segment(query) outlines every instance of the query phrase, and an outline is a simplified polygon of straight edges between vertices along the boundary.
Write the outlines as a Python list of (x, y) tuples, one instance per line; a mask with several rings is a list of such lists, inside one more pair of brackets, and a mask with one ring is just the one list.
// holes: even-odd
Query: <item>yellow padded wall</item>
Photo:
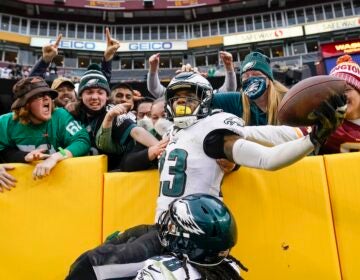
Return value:
[(325, 165), (328, 178), (328, 182), (333, 215), (338, 246), (340, 263), (343, 279), (360, 279), (360, 203), (360, 153), (351, 153), (347, 154), (325, 155)]
[(1, 227), (0, 250), (0, 279), (23, 280), (23, 279), (54, 280), (64, 279), (68, 272), (70, 265), (79, 254), (88, 249), (100, 244), (101, 240), (102, 212), (102, 200), (103, 174), (106, 170), (106, 158), (102, 156), (67, 159), (59, 163), (48, 177), (34, 181), (32, 177), (33, 166), (24, 164), (11, 164), (17, 168), (11, 172), (18, 180), (16, 188), (0, 194), (0, 223)]
[(337, 253), (324, 165), (322, 157), (308, 157), (289, 167), (276, 171), (264, 171), (241, 167), (239, 171), (231, 174), (225, 178), (223, 188), (224, 200), (234, 214), (238, 225), (238, 242), (232, 253), (236, 256), (249, 268), (249, 272), (242, 274), (246, 280), (275, 279), (279, 280), (328, 279), (340, 280), (340, 272)]
[(152, 170), (150, 171), (134, 172), (128, 173), (124, 172), (112, 173), (106, 173), (104, 176), (104, 212), (103, 225), (104, 239), (110, 234), (117, 230), (123, 231), (130, 227), (146, 223), (150, 224), (154, 223), (156, 200), (159, 190), (159, 175), (158, 170)]

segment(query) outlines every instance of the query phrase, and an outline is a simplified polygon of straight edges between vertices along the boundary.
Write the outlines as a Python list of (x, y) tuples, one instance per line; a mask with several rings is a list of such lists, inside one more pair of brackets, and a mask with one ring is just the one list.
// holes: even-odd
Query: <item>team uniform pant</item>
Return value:
[(86, 252), (79, 257), (70, 268), (70, 272), (66, 279), (69, 280), (78, 280), (123, 279), (133, 279), (136, 275), (138, 270), (142, 269), (145, 260), (154, 256), (164, 254), (164, 248), (159, 241), (158, 232), (158, 225), (140, 225), (127, 230), (121, 234), (94, 249)]

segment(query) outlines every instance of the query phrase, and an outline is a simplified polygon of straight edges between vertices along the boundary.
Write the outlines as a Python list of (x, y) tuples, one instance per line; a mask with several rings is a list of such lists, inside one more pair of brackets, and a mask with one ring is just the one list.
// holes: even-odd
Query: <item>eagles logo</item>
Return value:
[(247, 64), (243, 66), (242, 71), (245, 72), (250, 69), (254, 67), (256, 63), (256, 61), (251, 61), (253, 62), (248, 62)]
[(230, 117), (224, 120), (224, 124), (234, 126), (232, 125), (236, 125), (240, 127), (243, 127), (245, 124), (244, 120), (240, 118), (236, 117)]
[(86, 82), (86, 86), (90, 86), (98, 83), (99, 80), (97, 79), (90, 79), (90, 80)]
[(195, 221), (190, 209), (188, 202), (180, 199), (174, 203), (174, 217), (186, 232), (195, 234), (199, 235), (201, 234), (205, 234), (205, 233), (199, 226)]

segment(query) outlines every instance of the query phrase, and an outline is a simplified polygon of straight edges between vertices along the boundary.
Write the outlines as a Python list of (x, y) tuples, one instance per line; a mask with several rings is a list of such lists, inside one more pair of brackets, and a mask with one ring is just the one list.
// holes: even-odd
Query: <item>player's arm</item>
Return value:
[(308, 134), (306, 127), (301, 127), (279, 126), (268, 125), (264, 126), (247, 126), (243, 128), (244, 139), (258, 143), (267, 146), (271, 146), (298, 139)]
[(204, 141), (204, 150), (207, 155), (214, 158), (220, 158), (224, 156), (228, 159), (240, 165), (269, 170), (275, 170), (289, 165), (300, 159), (321, 146), (332, 133), (341, 123), (345, 115), (346, 105), (346, 101), (343, 96), (333, 96), (328, 100), (323, 102), (318, 109), (311, 113), (312, 117), (316, 123), (312, 132), (307, 136), (272, 147), (267, 147), (251, 141), (246, 140), (235, 134), (225, 130), (220, 130), (214, 131), (207, 136)]
[(225, 158), (239, 165), (260, 169), (275, 170), (290, 165), (313, 151), (314, 146), (310, 139), (310, 137), (308, 136), (272, 147), (267, 147), (257, 143), (243, 139), (238, 135), (234, 134), (230, 131), (226, 133), (221, 129), (210, 134), (205, 138), (204, 145), (204, 152), (210, 157), (218, 159), (219, 158)]
[(310, 153), (314, 150), (314, 146), (309, 136), (288, 142), (272, 147), (267, 147), (257, 143), (240, 138), (238, 135), (229, 135), (224, 137), (224, 152), (227, 158), (240, 165), (267, 170), (276, 170), (292, 164)]

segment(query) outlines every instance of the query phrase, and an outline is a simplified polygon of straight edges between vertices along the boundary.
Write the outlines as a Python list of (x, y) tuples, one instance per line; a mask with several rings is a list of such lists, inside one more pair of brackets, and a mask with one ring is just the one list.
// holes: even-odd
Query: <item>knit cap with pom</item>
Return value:
[(359, 91), (360, 91), (360, 68), (358, 64), (354, 61), (353, 61), (351, 56), (349, 55), (343, 55), (337, 59), (336, 65), (332, 70), (331, 69), (330, 76), (334, 76), (343, 79), (349, 84), (355, 88)]
[(87, 69), (87, 70), (81, 78), (80, 81), (78, 91), (78, 95), (81, 96), (83, 91), (86, 89), (93, 88), (100, 88), (104, 89), (107, 93), (108, 97), (110, 94), (110, 89), (109, 84), (99, 65), (97, 64), (91, 64)]

